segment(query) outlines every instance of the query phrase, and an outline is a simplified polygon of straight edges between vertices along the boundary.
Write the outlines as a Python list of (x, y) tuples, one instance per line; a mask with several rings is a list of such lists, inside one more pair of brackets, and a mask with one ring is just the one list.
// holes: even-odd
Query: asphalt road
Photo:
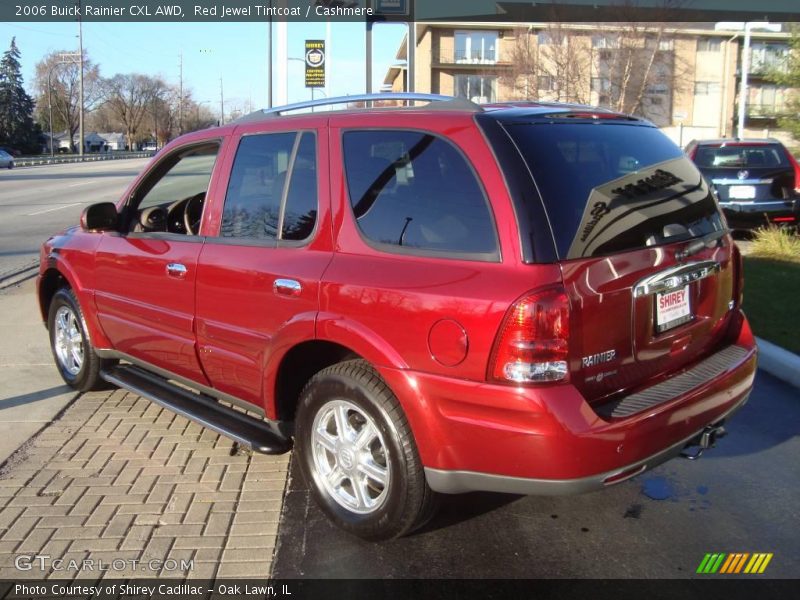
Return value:
[(765, 573), (754, 577), (793, 578), (800, 576), (800, 540), (797, 525), (800, 520), (800, 398), (797, 390), (760, 371), (750, 401), (728, 422), (729, 435), (697, 461), (676, 459), (636, 478), (600, 492), (569, 497), (527, 497), (482, 493), (445, 497), (438, 516), (419, 533), (383, 544), (365, 543), (334, 528), (314, 503), (295, 464), (292, 468), (272, 571), (275, 578), (634, 578), (696, 578), (695, 572), (706, 553), (775, 553)]
[(77, 223), (82, 209), (89, 204), (102, 201), (116, 201), (134, 177), (143, 169), (149, 159), (126, 160), (68, 164), (0, 170), (0, 277), (14, 270), (37, 263), (39, 246), (46, 238), (66, 227)]

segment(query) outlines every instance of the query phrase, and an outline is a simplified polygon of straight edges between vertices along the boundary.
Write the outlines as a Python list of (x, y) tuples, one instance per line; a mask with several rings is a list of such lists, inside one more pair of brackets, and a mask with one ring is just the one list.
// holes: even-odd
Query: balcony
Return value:
[(441, 67), (470, 70), (492, 70), (499, 67), (502, 68), (510, 66), (510, 62), (498, 59), (496, 52), (493, 48), (491, 51), (465, 51), (455, 50), (451, 44), (445, 45), (434, 45), (432, 48), (432, 67)]
[(784, 106), (772, 104), (761, 104), (755, 103), (746, 105), (747, 117), (749, 119), (777, 119), (789, 114), (789, 109)]

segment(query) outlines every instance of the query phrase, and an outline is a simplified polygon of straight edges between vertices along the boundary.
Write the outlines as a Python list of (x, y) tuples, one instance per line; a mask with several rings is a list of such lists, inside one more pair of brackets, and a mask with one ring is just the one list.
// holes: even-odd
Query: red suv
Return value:
[(432, 514), (436, 494), (483, 490), (524, 494), (560, 494), (595, 490), (628, 479), (682, 452), (697, 455), (722, 432), (722, 422), (748, 399), (756, 366), (755, 340), (741, 310), (742, 262), (707, 183), (689, 159), (654, 126), (637, 118), (589, 107), (542, 104), (477, 105), (440, 96), (381, 95), (377, 99), (418, 103), (397, 108), (369, 108), (374, 97), (337, 99), (338, 103), (362, 101), (368, 107), (287, 115), (309, 103), (256, 113), (231, 124), (181, 137), (163, 150), (117, 202), (90, 205), (78, 226), (48, 240), (42, 247), (38, 294), (57, 365), (67, 383), (86, 391), (103, 380), (131, 390), (261, 452), (286, 452), (292, 447), (319, 504), (338, 526), (367, 539), (395, 538), (416, 528)]

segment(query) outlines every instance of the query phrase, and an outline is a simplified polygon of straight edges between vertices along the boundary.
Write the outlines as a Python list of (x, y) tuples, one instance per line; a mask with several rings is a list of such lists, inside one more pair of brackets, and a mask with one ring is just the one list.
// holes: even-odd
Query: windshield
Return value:
[(557, 121), (541, 123), (507, 123), (505, 127), (527, 163), (542, 198), (553, 232), (559, 257), (565, 259), (605, 255), (689, 239), (724, 229), (723, 221), (713, 197), (699, 172), (678, 147), (654, 127), (614, 123), (581, 123)]

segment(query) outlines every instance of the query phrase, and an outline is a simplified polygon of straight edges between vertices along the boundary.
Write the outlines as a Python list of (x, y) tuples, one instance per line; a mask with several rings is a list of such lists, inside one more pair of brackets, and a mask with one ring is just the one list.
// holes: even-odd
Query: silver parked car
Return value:
[(12, 169), (14, 166), (14, 158), (8, 153), (0, 149), (0, 168), (5, 168)]

